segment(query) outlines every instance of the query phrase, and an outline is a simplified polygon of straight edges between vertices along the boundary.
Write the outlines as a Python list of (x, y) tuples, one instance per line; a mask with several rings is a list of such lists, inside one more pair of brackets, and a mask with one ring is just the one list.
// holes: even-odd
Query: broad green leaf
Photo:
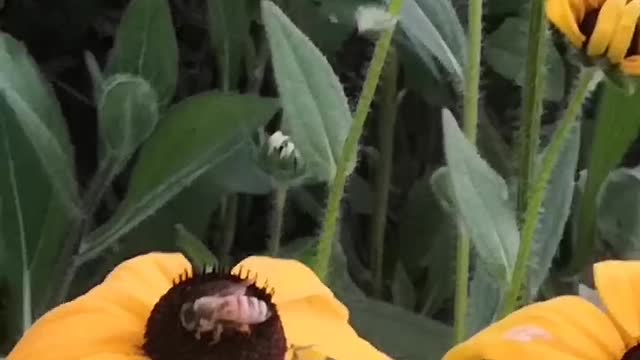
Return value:
[(613, 171), (606, 180), (598, 197), (598, 205), (597, 228), (601, 238), (606, 242), (613, 251), (614, 255), (619, 258), (629, 258), (638, 253), (640, 249), (640, 205), (640, 168), (621, 168)]
[(487, 271), (488, 267), (481, 261), (477, 261), (471, 276), (469, 289), (467, 335), (472, 336), (490, 324), (493, 323), (500, 308), (503, 293), (505, 289), (501, 286), (499, 281)]
[(262, 0), (263, 18), (271, 50), (275, 76), (284, 111), (282, 131), (289, 136), (299, 151), (312, 180), (323, 182), (332, 180), (336, 171), (336, 162), (340, 155), (352, 120), (350, 110), (340, 82), (322, 53), (314, 45), (282, 12), (278, 7), (268, 0)]
[(444, 144), (446, 161), (449, 169), (457, 211), (460, 215), (462, 221), (469, 232), (472, 242), (482, 261), (488, 265), (490, 273), (499, 281), (507, 282), (513, 270), (519, 246), (519, 232), (513, 207), (508, 197), (508, 188), (505, 182), (478, 154), (475, 147), (468, 141), (460, 129), (455, 119), (446, 108), (443, 113)]
[(215, 256), (202, 242), (199, 238), (190, 232), (182, 225), (176, 225), (176, 241), (177, 245), (194, 266), (199, 269), (203, 269), (206, 267), (217, 267), (218, 262)]
[[(123, 261), (134, 256), (154, 251), (163, 251), (170, 252), (183, 251), (176, 243), (176, 226), (180, 225), (188, 232), (201, 239), (207, 238), (212, 217), (219, 206), (225, 192), (214, 183), (215, 175), (224, 168), (222, 163), (218, 163), (203, 174), (163, 205), (155, 212), (141, 222), (120, 238), (116, 246), (112, 246), (113, 252), (106, 251), (97, 266), (96, 277), (103, 278), (116, 266)], [(95, 285), (89, 281), (84, 284), (77, 280), (76, 287), (80, 293)], [(87, 267), (96, 267), (95, 262), (90, 262)]]
[[(525, 67), (527, 51), (528, 18), (522, 17), (509, 17), (493, 32), (486, 37), (486, 59), (489, 66), (500, 75), (515, 82), (518, 86), (523, 86), (525, 79)], [(547, 89), (545, 93), (548, 100), (559, 101), (563, 99), (565, 91), (565, 71), (563, 61), (557, 50), (553, 45), (549, 44), (547, 51)]]
[(452, 345), (453, 334), (451, 328), (439, 322), (416, 314), (384, 302), (344, 293), (338, 296), (350, 310), (350, 322), (360, 336), (371, 342), (375, 346), (393, 359), (419, 360), (430, 359), (440, 359)]
[(412, 45), (414, 50), (428, 67), (435, 67), (434, 58), (459, 82), (464, 78), (463, 71), (466, 56), (464, 31), (456, 13), (449, 0), (405, 0), (399, 23), (400, 29)]
[(59, 105), (56, 100), (54, 92), (39, 72), (37, 65), (29, 55), (26, 48), (20, 43), (7, 34), (0, 34), (0, 95), (4, 98), (9, 108), (3, 112), (12, 111), (13, 115), (5, 114), (6, 118), (17, 123), (24, 133), (34, 149), (57, 195), (65, 206), (79, 215), (79, 199), (73, 157), (73, 149), (67, 132), (66, 123)]
[(211, 181), (221, 188), (228, 192), (235, 193), (242, 193), (258, 195), (264, 195), (269, 193), (273, 188), (271, 178), (260, 166), (256, 155), (259, 150), (255, 144), (248, 138), (231, 154), (219, 164), (216, 168), (224, 169), (224, 171), (216, 171), (211, 173)]
[(114, 170), (111, 176), (115, 176), (117, 171), (123, 167), (137, 149), (149, 136), (155, 127), (158, 120), (158, 105), (155, 92), (145, 80), (139, 77), (126, 74), (116, 74), (107, 79), (104, 83), (98, 102), (98, 118), (101, 138), (106, 147), (104, 156), (115, 163)]
[[(73, 217), (69, 207), (64, 205), (52, 185), (34, 147), (15, 119), (15, 114), (5, 99), (0, 97), (0, 171), (3, 175), (0, 179), (0, 283), (6, 281), (7, 296), (0, 300), (7, 308), (7, 314), (12, 314), (1, 326), (11, 340), (17, 339), (22, 333), (24, 310), (29, 309), (34, 318), (41, 314), (42, 308), (47, 299), (47, 285), (52, 283), (52, 270), (56, 265)], [(26, 300), (32, 305), (30, 309), (23, 307), (23, 299), (29, 294), (31, 298)], [(24, 282), (25, 276), (31, 277), (29, 282)]]
[[(429, 274), (433, 273), (430, 280), (436, 280), (435, 284), (430, 282), (439, 294), (444, 295), (437, 284), (442, 277), (442, 272), (451, 271), (452, 259), (444, 255), (443, 249), (455, 244), (456, 230), (455, 225), (451, 216), (438, 200), (438, 190), (432, 187), (432, 177), (436, 173), (427, 173), (419, 179), (410, 188), (406, 202), (399, 213), (399, 223), (395, 243), (398, 250), (398, 254), (408, 273), (412, 277), (418, 277), (428, 268)], [(449, 283), (451, 278), (444, 280)]]
[(597, 117), (597, 122), (589, 158), (587, 178), (584, 192), (579, 203), (577, 238), (576, 251), (569, 266), (568, 272), (578, 272), (589, 262), (593, 251), (597, 209), (597, 197), (603, 183), (609, 174), (620, 162), (627, 151), (638, 135), (640, 128), (640, 92), (628, 97), (613, 84), (606, 82), (604, 86), (604, 93)]
[(172, 100), (176, 87), (178, 75), (178, 47), (168, 0), (131, 0), (122, 17), (117, 32), (114, 46), (110, 54), (105, 71), (106, 76), (122, 73), (127, 73), (141, 76), (153, 86), (162, 105), (166, 105)]
[(538, 290), (547, 276), (552, 264), (553, 259), (563, 235), (572, 206), (575, 184), (575, 176), (578, 163), (580, 144), (580, 127), (576, 126), (566, 142), (563, 150), (551, 175), (542, 207), (542, 211), (534, 237), (534, 246), (532, 256), (532, 263), (529, 269), (529, 282), (530, 298), (533, 299), (537, 294)]
[[(14, 157), (12, 150), (12, 146), (8, 137), (8, 126), (3, 123), (1, 129), (3, 134), (2, 139), (2, 144), (6, 158), (8, 171), (3, 173), (8, 179), (11, 196), (4, 197), (5, 201), (9, 203), (15, 215), (15, 227), (18, 233), (6, 234), (0, 233), (3, 242), (8, 241), (7, 237), (10, 236), (17, 244), (14, 249), (13, 255), (19, 257), (20, 269), (18, 275), (21, 280), (21, 284), (20, 289), (21, 309), (19, 317), (21, 322), (21, 330), (24, 332), (29, 329), (33, 321), (32, 287), (28, 243), (24, 218), (25, 213), (28, 209), (29, 204), (24, 201), (21, 192), (26, 191), (19, 188)], [(9, 248), (6, 245), (1, 248)]]
[(127, 195), (116, 214), (104, 225), (91, 235), (87, 245), (82, 250), (81, 259), (93, 258), (115, 241), (158, 209), (201, 175), (227, 157), (242, 144), (242, 140), (250, 137), (257, 128), (266, 124), (275, 114), (279, 107), (277, 100), (249, 95), (214, 93), (202, 93), (186, 99), (170, 108), (151, 137), (145, 143), (140, 152), (136, 165), (133, 170)]
[(249, 17), (246, 0), (236, 0), (232, 1), (224, 0), (207, 0), (207, 15), (209, 34), (215, 53), (217, 59), (218, 71), (222, 80), (222, 89), (227, 90), (235, 89), (243, 69), (243, 59), (249, 36)]

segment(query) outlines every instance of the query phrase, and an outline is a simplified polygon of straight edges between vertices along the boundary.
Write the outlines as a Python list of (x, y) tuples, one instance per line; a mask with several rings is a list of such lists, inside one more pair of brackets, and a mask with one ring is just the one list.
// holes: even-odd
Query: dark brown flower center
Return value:
[[(600, 9), (595, 9), (587, 12), (579, 26), (580, 31), (586, 38), (583, 48), (587, 47), (590, 39), (595, 29), (600, 11)], [(626, 53), (625, 57), (636, 55), (640, 55), (640, 31), (636, 25), (633, 35), (629, 48)]]
[(640, 360), (640, 344), (638, 344), (633, 347), (627, 351), (624, 355), (621, 360)]
[(250, 279), (249, 275), (235, 275), (225, 271), (217, 271), (196, 273), (195, 268), (192, 276), (184, 275), (175, 281), (175, 285), (164, 294), (155, 305), (147, 321), (143, 349), (146, 355), (153, 360), (167, 360), (184, 359), (201, 360), (210, 359), (243, 360), (257, 359), (272, 360), (283, 360), (287, 348), (285, 336), (278, 312), (272, 301), (272, 293), (255, 285)]

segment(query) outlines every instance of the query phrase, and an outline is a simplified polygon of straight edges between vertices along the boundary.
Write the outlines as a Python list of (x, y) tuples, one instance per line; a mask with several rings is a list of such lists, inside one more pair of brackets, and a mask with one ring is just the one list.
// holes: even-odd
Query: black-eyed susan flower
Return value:
[(640, 261), (607, 261), (596, 264), (594, 268), (595, 281), (601, 303), (594, 304), (580, 297), (572, 296), (564, 296), (527, 306), (511, 314), (455, 347), (445, 355), (444, 360), (510, 360), (514, 359), (523, 360), (625, 360), (640, 359)]
[(640, 0), (546, 0), (546, 11), (548, 19), (577, 48), (582, 50), (589, 59), (606, 59), (608, 64), (618, 68), (625, 74), (633, 76), (640, 76), (640, 39), (639, 34)]
[[(175, 360), (180, 359), (201, 360), (272, 360), (295, 359), (299, 360), (342, 359), (390, 359), (356, 334), (348, 324), (348, 311), (307, 267), (297, 261), (263, 257), (249, 257), (241, 262), (229, 272), (196, 272), (182, 254), (152, 253), (125, 261), (113, 270), (104, 281), (85, 294), (46, 313), (27, 331), (9, 355), (7, 360)], [(246, 287), (243, 293), (259, 311), (253, 314), (257, 316), (240, 326), (231, 326), (227, 323), (221, 328), (196, 316), (194, 304), (219, 299), (211, 294), (238, 294), (237, 288)], [(228, 320), (229, 308), (225, 307), (216, 319)]]

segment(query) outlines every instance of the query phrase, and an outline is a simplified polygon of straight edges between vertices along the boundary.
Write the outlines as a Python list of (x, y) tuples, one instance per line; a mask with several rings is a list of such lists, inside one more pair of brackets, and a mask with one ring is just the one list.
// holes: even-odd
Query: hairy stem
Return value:
[[(321, 230), (316, 256), (314, 260), (313, 269), (321, 280), (325, 281), (328, 273), (332, 251), (333, 242), (337, 232), (341, 201), (343, 196), (347, 178), (350, 174), (349, 168), (357, 156), (358, 144), (380, 78), (391, 43), (396, 24), (394, 23), (386, 29), (377, 41), (372, 60), (368, 69), (366, 78), (361, 95), (359, 99), (352, 125), (344, 144), (343, 151), (338, 161), (335, 178), (331, 182), (327, 207)], [(392, 0), (387, 10), (396, 19), (400, 14), (404, 0)]]
[(271, 214), (271, 223), (270, 234), (267, 245), (269, 255), (273, 256), (277, 256), (279, 252), (281, 239), (284, 216), (284, 211), (286, 203), (288, 190), (286, 186), (276, 185), (273, 195), (273, 208)]
[(504, 316), (515, 310), (518, 305), (518, 296), (521, 292), (527, 275), (535, 231), (538, 225), (540, 212), (550, 177), (573, 126), (581, 113), (584, 101), (597, 84), (602, 79), (602, 73), (597, 68), (587, 68), (582, 70), (567, 108), (556, 129), (542, 161), (540, 172), (532, 186), (524, 217), (520, 245), (510, 287), (507, 292), (504, 303), (502, 314)]
[(387, 62), (381, 84), (381, 112), (378, 130), (379, 148), (380, 155), (376, 171), (375, 184), (375, 194), (373, 214), (371, 221), (370, 261), (373, 274), (374, 295), (381, 298), (383, 291), (383, 274), (384, 244), (386, 224), (388, 200), (393, 159), (393, 143), (398, 101), (397, 96), (397, 87), (398, 67), (396, 51), (392, 48), (388, 52)]
[[(464, 124), (463, 129), (467, 138), (472, 144), (476, 144), (479, 106), (479, 91), (481, 55), (483, 0), (470, 0), (468, 10), (468, 42), (467, 46), (468, 54), (468, 60), (465, 71), (464, 114)], [(456, 259), (456, 284), (454, 314), (454, 332), (455, 342), (462, 342), (466, 337), (466, 323), (468, 303), (468, 293), (470, 254), (471, 247), (469, 233), (460, 225)]]
[(522, 213), (527, 206), (529, 186), (534, 169), (539, 139), (542, 110), (546, 81), (544, 65), (547, 51), (546, 19), (544, 15), (544, 5), (543, 0), (532, 0), (529, 19), (528, 54), (526, 62), (526, 71), (525, 86), (523, 86), (522, 96), (523, 102), (521, 120), (521, 125), (518, 142), (520, 146), (518, 153), (519, 159), (519, 181), (517, 202), (518, 214)]

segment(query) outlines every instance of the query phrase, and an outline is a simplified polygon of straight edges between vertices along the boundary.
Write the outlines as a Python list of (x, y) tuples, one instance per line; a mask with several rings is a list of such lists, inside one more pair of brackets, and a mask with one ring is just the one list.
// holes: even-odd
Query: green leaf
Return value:
[(456, 13), (449, 0), (405, 0), (399, 23), (400, 29), (412, 45), (414, 50), (428, 67), (434, 67), (433, 59), (435, 58), (453, 76), (456, 81), (461, 81), (464, 77), (462, 69), (466, 59), (465, 36), (464, 31)]
[(344, 94), (341, 84), (324, 56), (313, 44), (282, 12), (276, 5), (269, 1), (262, 0), (262, 9), (267, 35), (270, 45), (275, 76), (284, 109), (283, 132), (289, 136), (299, 151), (312, 179), (318, 181), (332, 181), (336, 171), (336, 162), (340, 155), (352, 120), (347, 100)]
[(588, 173), (584, 192), (579, 202), (578, 222), (576, 251), (567, 269), (571, 272), (578, 272), (589, 262), (593, 251), (594, 237), (597, 209), (597, 197), (603, 183), (609, 174), (620, 162), (627, 151), (638, 135), (640, 128), (640, 91), (630, 97), (626, 95), (612, 84), (606, 81), (604, 88), (604, 92), (597, 119), (588, 166)]
[(428, 308), (438, 307), (444, 298), (452, 294), (445, 289), (451, 287), (453, 277), (441, 276), (454, 270), (455, 255), (452, 257), (457, 231), (453, 217), (440, 202), (438, 197), (440, 192), (436, 186), (434, 180), (438, 171), (431, 173), (427, 173), (416, 181), (410, 189), (404, 206), (399, 213), (399, 223), (395, 242), (398, 250), (398, 255), (408, 273), (413, 279), (422, 275), (426, 268), (428, 275), (428, 280), (423, 292), (430, 298)]
[(106, 76), (122, 73), (127, 73), (141, 76), (151, 84), (155, 90), (162, 105), (168, 104), (174, 96), (178, 75), (178, 48), (169, 5), (167, 0), (131, 0), (124, 13), (118, 28), (114, 46), (108, 60), (105, 71)]
[(257, 154), (259, 150), (253, 141), (247, 139), (236, 150), (220, 163), (219, 167), (225, 171), (217, 171), (211, 174), (211, 180), (221, 188), (232, 193), (243, 193), (257, 195), (265, 195), (272, 191), (273, 188), (270, 176), (261, 168), (257, 162)]
[(249, 36), (249, 18), (246, 0), (236, 0), (232, 1), (224, 0), (207, 0), (207, 15), (209, 34), (217, 59), (218, 70), (222, 80), (222, 89), (226, 90), (235, 89), (243, 69), (243, 59)]
[(488, 265), (490, 273), (496, 278), (504, 282), (509, 279), (514, 267), (519, 245), (519, 232), (513, 207), (508, 197), (508, 188), (505, 182), (478, 154), (475, 147), (470, 144), (459, 128), (453, 116), (446, 108), (443, 112), (444, 143), (446, 161), (449, 168), (456, 206), (462, 221), (468, 230), (473, 244), (481, 259)]
[(100, 134), (105, 145), (106, 158), (112, 159), (116, 164), (116, 171), (122, 168), (141, 144), (150, 136), (158, 121), (158, 105), (156, 95), (150, 84), (140, 77), (126, 74), (116, 74), (106, 80), (98, 103), (98, 115)]
[(578, 163), (580, 144), (580, 126), (576, 126), (568, 139), (553, 171), (550, 179), (542, 207), (542, 211), (533, 241), (532, 263), (528, 271), (529, 281), (530, 299), (534, 298), (543, 282), (546, 278), (551, 267), (553, 259), (563, 235), (572, 207), (575, 184), (575, 176)]
[[(52, 89), (39, 72), (36, 64), (29, 55), (23, 45), (8, 35), (0, 33), (0, 95), (4, 98), (9, 109), (4, 109), (5, 115), (9, 121), (16, 122), (29, 140), (61, 202), (76, 214), (80, 215), (78, 190), (76, 182), (73, 158), (73, 151), (62, 112)], [(13, 112), (12, 116), (7, 112)]]
[(176, 242), (178, 247), (183, 251), (185, 255), (196, 268), (202, 269), (209, 266), (216, 267), (218, 262), (214, 254), (204, 245), (200, 239), (190, 232), (182, 225), (176, 225)]
[(5, 303), (9, 317), (1, 326), (11, 340), (16, 339), (21, 335), (26, 322), (40, 315), (42, 307), (46, 301), (46, 286), (52, 283), (51, 270), (56, 263), (73, 217), (68, 207), (64, 205), (56, 194), (52, 185), (33, 146), (16, 121), (15, 114), (4, 98), (0, 97), (0, 173), (4, 175), (0, 180), (0, 282), (6, 280), (6, 297), (0, 301)]
[(606, 242), (613, 251), (616, 258), (632, 258), (640, 249), (640, 208), (640, 169), (636, 168), (631, 169), (621, 168), (610, 173), (598, 197), (598, 206), (597, 227), (602, 240)]
[(453, 336), (451, 328), (439, 322), (410, 312), (384, 302), (357, 296), (351, 296), (347, 294), (342, 294), (338, 296), (350, 310), (350, 322), (358, 334), (369, 341), (392, 358), (411, 360), (440, 359), (453, 344), (451, 340)]
[(478, 261), (472, 273), (469, 289), (469, 293), (467, 331), (468, 336), (472, 336), (495, 321), (500, 306), (505, 287), (500, 284), (488, 271), (488, 266), (481, 261)]
[(275, 114), (279, 107), (277, 100), (248, 95), (213, 93), (202, 93), (186, 99), (170, 108), (156, 130), (142, 148), (132, 175), (127, 195), (117, 213), (104, 225), (91, 234), (88, 246), (83, 247), (80, 261), (95, 257), (111, 244), (158, 209), (201, 175), (227, 157), (242, 144), (242, 140), (248, 138), (257, 128), (266, 124)]
[(355, 24), (355, 14), (359, 6), (370, 4), (381, 3), (377, 0), (304, 0), (302, 1), (290, 1), (282, 8), (286, 14), (296, 25), (301, 31), (305, 34), (326, 54), (333, 54), (337, 52), (354, 30)]
[[(493, 32), (487, 36), (485, 45), (486, 51), (486, 59), (489, 66), (496, 72), (504, 77), (513, 81), (520, 86), (524, 86), (525, 76), (525, 65), (527, 54), (527, 42), (522, 40), (527, 38), (528, 30), (528, 18), (522, 17), (509, 17)], [(554, 101), (559, 101), (563, 99), (565, 91), (565, 71), (563, 61), (556, 48), (550, 43), (547, 50), (547, 80), (546, 99)]]

